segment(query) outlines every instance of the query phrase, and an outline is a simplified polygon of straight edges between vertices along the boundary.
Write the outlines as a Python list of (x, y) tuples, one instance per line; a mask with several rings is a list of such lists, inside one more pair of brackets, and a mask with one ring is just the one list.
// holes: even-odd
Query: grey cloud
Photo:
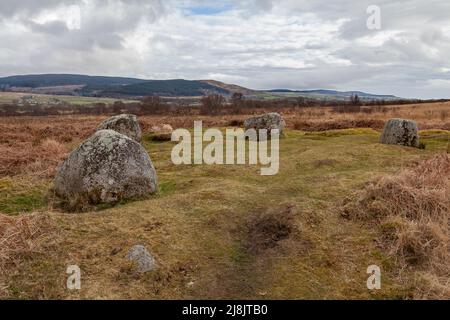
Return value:
[(96, 39), (98, 46), (103, 49), (118, 50), (124, 47), (122, 45), (123, 38), (120, 36), (116, 34), (107, 34), (102, 37), (98, 39)]
[[(160, 17), (164, 15), (165, 9), (161, 0), (148, 1), (140, 0), (123, 1), (119, 0), (101, 1), (94, 1), (87, 4), (80, 0), (78, 1), (68, 1), (64, 4), (76, 4), (80, 5), (80, 29), (68, 30), (65, 20), (59, 20), (42, 23), (37, 23), (31, 20), (34, 15), (25, 16), (21, 16), (24, 25), (28, 26), (32, 32), (48, 33), (48, 43), (54, 45), (56, 49), (68, 49), (85, 51), (90, 50), (97, 46), (104, 49), (115, 50), (119, 50), (123, 48), (122, 44), (123, 40), (122, 33), (133, 31), (140, 23), (153, 23)], [(51, 7), (49, 3), (35, 9), (42, 9)]]
[(0, 17), (11, 18), (19, 14), (26, 14), (24, 15), (34, 14), (43, 10), (54, 7), (58, 5), (65, 4), (74, 4), (80, 1), (78, 0), (38, 0), (40, 1), (32, 0), (2, 0), (1, 3), (0, 13)]
[[(131, 76), (147, 78), (181, 78), (196, 79), (212, 77), (258, 89), (285, 87), (293, 89), (325, 88), (345, 90), (362, 90), (404, 96), (429, 97), (450, 97), (450, 17), (450, 2), (446, 0), (379, 0), (375, 1), (329, 0), (229, 0), (220, 3), (229, 9), (212, 16), (194, 16), (186, 14), (188, 7), (216, 7), (218, 2), (211, 0), (102, 0), (22, 1), (2, 0), (0, 11), (0, 39), (2, 46), (0, 53), (0, 75), (23, 73), (66, 72)], [(63, 16), (39, 23), (34, 19), (45, 10), (53, 10), (76, 3), (81, 9), (81, 25), (79, 29), (68, 28)], [(366, 29), (367, 5), (378, 4), (382, 10), (382, 31), (373, 31)]]
[(28, 21), (26, 25), (34, 32), (41, 33), (58, 35), (59, 36), (69, 31), (69, 30), (65, 22), (61, 21), (53, 21), (41, 24), (33, 22), (34, 21)]

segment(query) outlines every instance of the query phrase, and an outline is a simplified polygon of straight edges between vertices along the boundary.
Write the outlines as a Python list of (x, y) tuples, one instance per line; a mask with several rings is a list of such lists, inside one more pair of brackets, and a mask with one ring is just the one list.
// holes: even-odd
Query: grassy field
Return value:
[[(107, 98), (85, 97), (80, 96), (60, 95), (50, 95), (42, 94), (10, 92), (0, 92), (0, 104), (5, 104), (12, 103), (16, 101), (23, 101), (23, 97), (30, 97), (29, 101), (31, 100), (36, 103), (43, 104), (48, 104), (52, 102), (59, 101), (71, 104), (78, 105), (83, 105), (88, 104), (99, 103), (112, 104), (119, 99)], [(134, 102), (131, 100), (125, 100), (128, 102)]]
[[(412, 297), (414, 290), (414, 274), (398, 279), (399, 264), (377, 242), (380, 236), (377, 229), (363, 223), (343, 218), (340, 213), (343, 200), (380, 175), (395, 173), (435, 154), (447, 151), (450, 131), (421, 131), (422, 140), (427, 146), (425, 150), (378, 144), (379, 132), (368, 128), (361, 128), (312, 132), (288, 130), (280, 145), (280, 173), (272, 177), (260, 177), (258, 166), (174, 166), (169, 158), (173, 142), (152, 142), (150, 133), (145, 134), (143, 144), (155, 164), (159, 181), (159, 193), (149, 198), (122, 203), (113, 208), (102, 208), (81, 214), (70, 214), (59, 209), (51, 192), (54, 171), (37, 169), (52, 168), (92, 130), (99, 119), (79, 122), (85, 124), (85, 128), (67, 128), (67, 133), (74, 135), (75, 139), (65, 139), (63, 131), (38, 138), (29, 145), (41, 154), (20, 171), (4, 171), (0, 180), (0, 213), (15, 217), (45, 217), (44, 232), (35, 238), (32, 250), (20, 252), (13, 262), (2, 267), (7, 271), (0, 280), (3, 297), (27, 299), (31, 298), (74, 299), (85, 298), (162, 299), (198, 298), (217, 299), (395, 299)], [(137, 275), (125, 257), (129, 248), (136, 244), (143, 244), (155, 255), (159, 268), (155, 273)], [(82, 272), (82, 290), (75, 292), (66, 289), (66, 267), (73, 264), (80, 265)], [(370, 292), (366, 286), (366, 267), (376, 264), (382, 268), (382, 290)], [(3, 136), (2, 144), (18, 142), (27, 135), (13, 137)], [(167, 118), (153, 121), (171, 121)]]
[[(398, 258), (379, 244), (384, 235), (374, 225), (342, 217), (343, 201), (362, 190), (376, 177), (398, 173), (435, 154), (449, 152), (450, 126), (448, 119), (450, 105), (446, 102), (413, 106), (396, 106), (370, 113), (337, 114), (328, 108), (307, 108), (283, 113), (289, 129), (281, 142), (280, 173), (273, 177), (261, 177), (256, 166), (174, 166), (169, 158), (173, 143), (152, 141), (150, 131), (151, 126), (167, 123), (176, 128), (189, 128), (200, 116), (152, 116), (140, 117), (145, 147), (156, 166), (159, 180), (159, 191), (157, 195), (144, 199), (122, 203), (113, 208), (101, 208), (82, 214), (70, 214), (60, 209), (52, 193), (52, 182), (57, 165), (83, 140), (93, 133), (105, 116), (21, 117), (0, 119), (0, 233), (3, 249), (0, 253), (0, 298), (58, 298), (66, 299), (89, 298), (161, 299), (170, 298), (247, 298), (277, 299), (282, 298), (394, 299), (415, 297), (416, 272), (408, 272)], [(418, 121), (425, 150), (403, 147), (380, 145), (378, 141), (383, 122), (390, 117), (405, 117)], [(125, 258), (130, 246), (144, 243), (156, 258), (160, 269), (152, 274), (138, 275)], [(66, 267), (73, 263), (82, 268), (82, 291), (74, 292), (66, 290)], [(209, 116), (201, 117), (205, 127), (227, 127), (250, 116), (249, 115)], [(366, 289), (367, 267), (374, 263), (382, 268), (382, 290), (373, 292)]]

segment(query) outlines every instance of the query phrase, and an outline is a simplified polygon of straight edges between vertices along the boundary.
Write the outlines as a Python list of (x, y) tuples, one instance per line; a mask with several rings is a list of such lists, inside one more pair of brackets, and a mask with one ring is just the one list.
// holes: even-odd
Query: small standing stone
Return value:
[(97, 131), (102, 130), (113, 130), (119, 133), (123, 134), (132, 139), (138, 142), (141, 142), (142, 136), (141, 128), (135, 115), (127, 114), (123, 114), (114, 116), (105, 120), (98, 126)]
[(130, 250), (128, 254), (127, 259), (134, 262), (136, 264), (138, 272), (143, 273), (155, 270), (157, 267), (155, 259), (153, 257), (147, 250), (143, 245), (134, 245)]
[(270, 137), (271, 130), (278, 129), (281, 136), (286, 125), (285, 121), (279, 113), (267, 113), (260, 116), (250, 118), (245, 120), (244, 124), (245, 130), (252, 129), (256, 129), (259, 137), (259, 130), (263, 129), (267, 130), (267, 137)]
[(419, 142), (418, 127), (416, 122), (411, 120), (401, 119), (390, 119), (386, 124), (383, 132), (381, 136), (380, 142), (383, 144), (401, 145), (406, 146), (417, 147), (419, 146)]

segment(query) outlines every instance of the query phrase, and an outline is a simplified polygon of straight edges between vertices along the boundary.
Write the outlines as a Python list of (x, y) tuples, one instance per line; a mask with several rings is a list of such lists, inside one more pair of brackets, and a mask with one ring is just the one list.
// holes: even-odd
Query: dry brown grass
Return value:
[(417, 275), (415, 286), (415, 298), (450, 299), (450, 293), (450, 229), (449, 221), (450, 211), (450, 156), (446, 154), (439, 154), (395, 175), (386, 176), (379, 178), (367, 186), (363, 192), (359, 194), (357, 199), (347, 199), (343, 211), (344, 216), (380, 225), (381, 237), (380, 242), (382, 246), (387, 248), (403, 269), (412, 269)]
[(297, 120), (292, 124), (293, 128), (297, 130), (310, 131), (320, 131), (333, 130), (353, 128), (370, 128), (378, 130), (383, 128), (385, 122), (381, 120), (367, 119), (332, 119), (326, 120), (314, 119), (312, 120)]
[(5, 277), (10, 275), (8, 271), (15, 269), (21, 262), (25, 258), (35, 252), (39, 251), (42, 237), (50, 229), (50, 220), (47, 215), (35, 213), (37, 214), (24, 215), (17, 217), (9, 217), (0, 213), (0, 298), (6, 296), (7, 285)]
[[(145, 134), (144, 145), (157, 167), (161, 193), (153, 197), (78, 215), (64, 213), (51, 203), (52, 197), (42, 201), (51, 186), (51, 177), (38, 178), (27, 186), (36, 173), (26, 171), (28, 164), (23, 165), (25, 174), (3, 178), (3, 205), (13, 213), (23, 215), (21, 201), (37, 198), (42, 204), (29, 206), (32, 210), (47, 211), (54, 225), (38, 253), (21, 260), (17, 268), (8, 269), (8, 298), (31, 299), (102, 299), (106, 298), (137, 299), (260, 298), (277, 299), (326, 299), (373, 298), (365, 286), (367, 265), (376, 264), (384, 267), (385, 253), (373, 241), (373, 227), (363, 228), (359, 221), (343, 221), (334, 209), (343, 196), (377, 174), (391, 172), (406, 162), (446, 149), (446, 138), (428, 139), (429, 147), (425, 150), (380, 145), (375, 131), (363, 129), (321, 133), (305, 133), (288, 130), (283, 143), (283, 164), (279, 175), (269, 181), (259, 175), (256, 168), (208, 166), (181, 167), (173, 165), (170, 160), (171, 143), (156, 143), (149, 141), (150, 127), (166, 122), (174, 127), (192, 127), (194, 117), (139, 117)], [(32, 154), (34, 147), (44, 146), (49, 153), (58, 154), (58, 143), (71, 151), (105, 117), (17, 118), (15, 124), (9, 119), (0, 119), (0, 128), (8, 128), (21, 144), (14, 145), (16, 152), (24, 146), (32, 146), (26, 152)], [(154, 274), (136, 277), (125, 258), (128, 248), (137, 243), (147, 245), (162, 269)], [(375, 298), (409, 297), (410, 289), (395, 279), (397, 269), (383, 271), (383, 289)], [(67, 292), (65, 267), (72, 264), (81, 265), (83, 272), (83, 292)], [(205, 117), (205, 126), (226, 126), (246, 116)], [(65, 127), (69, 131), (78, 129), (79, 135), (69, 142), (63, 142)], [(44, 134), (38, 138), (21, 134), (25, 126), (32, 126), (32, 132)], [(446, 132), (432, 131), (430, 135), (442, 135)], [(296, 115), (286, 114), (287, 121)]]
[[(92, 134), (100, 122), (109, 116), (74, 116), (23, 117), (8, 117), (0, 119), (0, 177), (32, 172), (36, 175), (47, 177), (53, 176), (58, 163), (67, 155), (68, 149), (72, 149), (83, 140)], [(379, 108), (374, 107), (370, 113), (365, 112), (353, 113), (337, 113), (330, 107), (323, 107), (288, 109), (279, 110), (286, 120), (288, 128), (309, 131), (320, 131), (351, 128), (370, 128), (381, 131), (386, 120), (395, 117), (402, 117), (418, 121), (420, 129), (441, 129), (450, 130), (450, 103), (431, 103), (427, 104), (395, 106)], [(191, 128), (195, 120), (202, 120), (204, 127), (212, 127), (241, 126), (244, 120), (251, 114), (274, 110), (250, 109), (247, 114), (212, 116), (188, 115), (167, 115), (141, 116), (139, 119), (144, 133), (151, 133), (152, 127), (164, 124), (168, 124), (175, 129), (180, 128)]]
[[(70, 150), (93, 133), (100, 122), (109, 116), (51, 116), (49, 117), (28, 117), (0, 118), (0, 177), (31, 173), (35, 176), (50, 177), (54, 175), (57, 166)], [(186, 127), (192, 127), (194, 120), (201, 120), (197, 117), (193, 116), (188, 117), (148, 116), (139, 118), (144, 133), (150, 133), (153, 126), (165, 123), (171, 124), (175, 128)], [(205, 126), (226, 126), (232, 117), (207, 117), (203, 118)]]
[(54, 175), (56, 167), (67, 154), (68, 150), (64, 145), (57, 141), (50, 138), (45, 138), (45, 139), (36, 144), (30, 142), (26, 142), (9, 145), (0, 144), (0, 161), (1, 165), (0, 170), (0, 177), (4, 176), (31, 173), (35, 176), (44, 177), (49, 177)]
[(405, 118), (417, 121), (421, 130), (432, 129), (437, 129), (450, 130), (450, 102), (441, 103), (428, 103), (415, 105), (387, 106), (382, 108), (372, 107), (365, 107), (366, 111), (347, 113), (340, 113), (334, 112), (333, 108), (328, 107), (322, 108), (304, 108), (294, 111), (288, 112), (286, 117), (288, 126), (297, 130), (318, 131), (336, 129), (367, 127), (374, 129), (382, 129), (385, 121), (391, 118)]

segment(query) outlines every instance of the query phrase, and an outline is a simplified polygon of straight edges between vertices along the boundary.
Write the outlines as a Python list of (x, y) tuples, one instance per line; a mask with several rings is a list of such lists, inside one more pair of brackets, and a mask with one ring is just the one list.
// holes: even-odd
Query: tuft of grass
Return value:
[(37, 213), (39, 214), (24, 215), (17, 217), (11, 217), (0, 214), (0, 285), (0, 297), (15, 296), (19, 296), (19, 290), (9, 283), (8, 279), (5, 278), (8, 272), (17, 268), (23, 259), (32, 255), (40, 250), (44, 234), (48, 233), (51, 223), (48, 215)]
[(449, 224), (450, 204), (450, 156), (446, 154), (438, 154), (420, 163), (416, 167), (407, 169), (398, 174), (385, 176), (379, 178), (370, 184), (358, 195), (356, 200), (347, 200), (343, 209), (344, 216), (380, 225), (380, 232), (383, 240), (383, 244), (400, 263), (402, 268), (413, 267), (418, 275), (419, 282), (415, 294), (415, 298), (450, 299), (450, 286), (448, 282), (450, 254), (450, 228)]

